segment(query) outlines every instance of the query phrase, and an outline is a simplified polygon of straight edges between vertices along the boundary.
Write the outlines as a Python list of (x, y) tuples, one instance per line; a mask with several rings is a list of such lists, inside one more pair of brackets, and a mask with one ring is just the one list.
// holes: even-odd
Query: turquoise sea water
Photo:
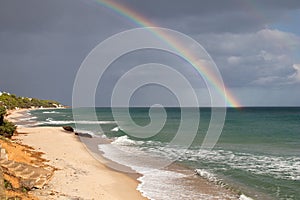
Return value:
[[(166, 146), (175, 136), (179, 126), (182, 110), (178, 108), (166, 108), (167, 119), (165, 125), (157, 134), (144, 138), (131, 136), (134, 131), (125, 114), (125, 109), (120, 108), (117, 113), (120, 121), (116, 122), (110, 108), (96, 108), (97, 120), (91, 118), (93, 109), (87, 108), (78, 109), (76, 113), (81, 116), (77, 123), (79, 131), (87, 132), (107, 138), (113, 139), (113, 145), (117, 146), (122, 150), (132, 152), (133, 158), (136, 153), (145, 152), (149, 155), (157, 156), (168, 159), (176, 159), (176, 163), (188, 170), (196, 170), (203, 178), (220, 185), (228, 187), (235, 191), (245, 194), (254, 199), (300, 199), (300, 108), (258, 108), (246, 108), (238, 109), (228, 108), (224, 127), (221, 135), (215, 147), (211, 150), (200, 148), (209, 124), (212, 111), (208, 108), (200, 108), (200, 124), (196, 137), (188, 148), (177, 143), (172, 146)], [(178, 180), (186, 175), (178, 172), (155, 168), (157, 176), (145, 173), (141, 179), (142, 183), (140, 190), (153, 199), (167, 199), (171, 197), (176, 199), (199, 199), (196, 191), (191, 191), (182, 181), (182, 188)], [(31, 115), (36, 117), (37, 126), (50, 126), (75, 125), (71, 109), (60, 109), (58, 110), (41, 110), (31, 111)], [(103, 152), (105, 156), (117, 162), (128, 165), (142, 173), (145, 168), (152, 168), (142, 160), (143, 165), (139, 165), (136, 160), (124, 159), (124, 156), (117, 154), (108, 145), (99, 145), (99, 149)], [(135, 123), (141, 126), (147, 126), (151, 121), (149, 114), (149, 108), (130, 108), (130, 114)], [(155, 183), (161, 183), (165, 181), (166, 185), (172, 184), (172, 177), (179, 188), (170, 187), (159, 191), (159, 187), (155, 187)], [(194, 123), (192, 114), (185, 119)], [(177, 192), (176, 196), (172, 197), (173, 192)], [(185, 138), (189, 138), (188, 131)], [(178, 196), (179, 192), (184, 196)], [(184, 136), (180, 139), (185, 140)]]

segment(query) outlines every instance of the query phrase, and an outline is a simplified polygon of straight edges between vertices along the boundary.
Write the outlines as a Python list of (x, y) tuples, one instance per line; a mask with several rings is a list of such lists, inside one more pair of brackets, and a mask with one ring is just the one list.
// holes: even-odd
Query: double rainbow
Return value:
[[(214, 87), (224, 98), (228, 107), (241, 107), (241, 105), (238, 101), (224, 85), (214, 74), (207, 70), (203, 67), (201, 67), (197, 64), (196, 59), (191, 52), (182, 45), (175, 41), (174, 39), (163, 32), (159, 31), (152, 31), (163, 40), (169, 44), (171, 44), (174, 49), (181, 53), (182, 57), (186, 59), (197, 71), (211, 83)], [(113, 11), (119, 15), (129, 20), (135, 24), (141, 27), (158, 27), (157, 25), (151, 22), (146, 18), (140, 14), (133, 10), (121, 4), (115, 2), (111, 0), (94, 0), (99, 4)]]

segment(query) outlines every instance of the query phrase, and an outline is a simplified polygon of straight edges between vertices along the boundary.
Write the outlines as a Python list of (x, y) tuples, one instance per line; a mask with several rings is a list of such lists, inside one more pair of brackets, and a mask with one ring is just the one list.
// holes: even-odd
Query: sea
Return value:
[[(226, 117), (221, 134), (213, 148), (206, 149), (202, 145), (203, 141), (211, 122), (212, 108), (197, 108), (201, 117), (195, 121), (193, 115), (186, 114), (182, 120), (182, 113), (189, 113), (190, 108), (158, 108), (157, 113), (163, 109), (163, 115), (155, 114), (155, 108), (138, 108), (118, 108), (116, 112), (109, 108), (78, 108), (75, 113), (73, 109), (58, 109), (36, 110), (29, 111), (23, 121), (28, 121), (31, 126), (60, 126), (69, 125), (75, 127), (77, 132), (87, 133), (107, 141), (98, 145), (99, 154), (112, 161), (129, 167), (142, 175), (138, 179), (140, 183), (137, 189), (146, 197), (157, 200), (182, 199), (239, 199), (243, 200), (256, 199), (295, 200), (300, 199), (300, 107), (260, 107), (226, 108)], [(188, 120), (197, 126), (196, 133), (191, 133), (187, 130), (177, 138), (178, 131), (183, 120)], [(139, 131), (136, 127), (148, 127), (146, 134), (137, 135)], [(150, 124), (157, 119), (163, 125), (160, 129)], [(220, 188), (216, 190), (221, 192), (214, 192), (213, 188)], [(176, 138), (177, 142), (172, 143)]]

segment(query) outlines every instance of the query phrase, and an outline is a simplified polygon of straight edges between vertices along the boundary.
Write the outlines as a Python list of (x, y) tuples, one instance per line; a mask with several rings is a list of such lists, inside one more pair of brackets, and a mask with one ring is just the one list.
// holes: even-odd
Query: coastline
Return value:
[[(49, 165), (56, 169), (50, 180), (43, 189), (36, 190), (32, 191), (32, 194), (40, 199), (74, 199), (72, 198), (82, 199), (146, 199), (137, 189), (139, 182), (135, 179), (136, 177), (112, 170), (107, 167), (92, 155), (80, 141), (76, 135), (65, 132), (61, 127), (25, 127), (19, 126), (17, 129), (18, 134), (12, 138), (15, 141), (33, 148), (34, 150), (43, 153), (42, 158), (47, 160), (47, 165)], [(18, 122), (18, 118), (22, 116), (27, 110), (25, 109), (9, 112), (8, 120), (14, 122)], [(8, 157), (10, 153), (8, 150)]]

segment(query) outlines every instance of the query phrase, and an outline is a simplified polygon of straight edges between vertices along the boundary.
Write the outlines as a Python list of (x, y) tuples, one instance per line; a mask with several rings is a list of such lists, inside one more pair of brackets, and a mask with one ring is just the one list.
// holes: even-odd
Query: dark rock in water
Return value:
[(91, 135), (87, 133), (81, 133), (75, 132), (75, 135), (82, 137), (92, 138), (92, 135)]
[(74, 132), (74, 129), (70, 126), (63, 126), (63, 129), (66, 131), (70, 132)]

